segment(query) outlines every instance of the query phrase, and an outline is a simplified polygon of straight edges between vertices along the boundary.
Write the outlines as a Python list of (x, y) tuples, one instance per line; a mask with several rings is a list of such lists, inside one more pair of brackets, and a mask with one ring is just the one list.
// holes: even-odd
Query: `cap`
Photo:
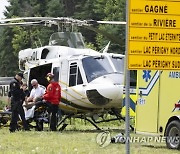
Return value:
[(22, 78), (24, 78), (24, 77), (22, 72), (20, 72), (16, 74)]

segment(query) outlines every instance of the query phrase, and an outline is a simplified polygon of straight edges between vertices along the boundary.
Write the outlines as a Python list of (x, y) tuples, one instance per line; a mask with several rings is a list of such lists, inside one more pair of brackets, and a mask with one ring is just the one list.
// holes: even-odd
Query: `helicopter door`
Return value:
[(54, 79), (57, 83), (58, 82), (61, 80), (59, 75), (60, 69), (60, 67), (56, 65), (53, 64), (53, 69)]
[(29, 72), (28, 83), (29, 88), (32, 89), (31, 82), (32, 79), (37, 79), (37, 80), (39, 84), (44, 86), (47, 87), (48, 83), (45, 77), (46, 77), (47, 73), (51, 72), (52, 67), (52, 63), (48, 64), (42, 65), (40, 65), (36, 67), (31, 68)]
[(81, 102), (78, 100), (81, 100), (83, 95), (82, 94), (84, 90), (83, 89), (83, 82), (81, 72), (77, 61), (73, 60), (74, 61), (69, 61), (69, 65), (68, 80), (69, 78), (68, 83), (69, 87), (67, 89), (67, 100), (71, 100), (69, 101), (76, 103), (74, 104), (78, 104)]
[(68, 60), (64, 59), (61, 61), (61, 67), (60, 76), (59, 80), (60, 78), (60, 83), (62, 90), (62, 96), (65, 98), (67, 98), (67, 93), (66, 93), (68, 86)]
[(69, 67), (70, 71), (69, 72), (69, 87), (72, 87), (78, 85), (83, 84), (83, 82), (80, 70), (77, 62), (75, 61), (71, 61)]

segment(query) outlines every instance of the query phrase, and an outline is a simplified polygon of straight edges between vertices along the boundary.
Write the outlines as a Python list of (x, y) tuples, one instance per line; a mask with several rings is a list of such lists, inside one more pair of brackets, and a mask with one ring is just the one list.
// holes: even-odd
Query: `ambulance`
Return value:
[(137, 133), (155, 135), (161, 136), (165, 138), (166, 144), (168, 148), (173, 149), (180, 149), (180, 92), (180, 71), (170, 71), (142, 70), (137, 70), (137, 96), (136, 109), (135, 132)]

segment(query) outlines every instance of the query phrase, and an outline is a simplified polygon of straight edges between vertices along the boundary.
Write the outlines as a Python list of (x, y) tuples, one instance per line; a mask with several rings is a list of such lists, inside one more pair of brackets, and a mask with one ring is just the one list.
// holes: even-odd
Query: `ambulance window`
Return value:
[(60, 68), (59, 67), (55, 67), (53, 68), (54, 80), (58, 82), (59, 80), (59, 72)]

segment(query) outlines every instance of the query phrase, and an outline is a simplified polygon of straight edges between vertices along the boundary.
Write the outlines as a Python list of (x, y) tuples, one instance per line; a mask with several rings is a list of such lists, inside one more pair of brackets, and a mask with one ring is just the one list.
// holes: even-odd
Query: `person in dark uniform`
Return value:
[(25, 119), (24, 111), (22, 105), (24, 97), (25, 99), (25, 94), (21, 88), (21, 84), (23, 76), (23, 73), (20, 72), (16, 74), (14, 78), (10, 83), (10, 88), (11, 104), (11, 109), (12, 113), (10, 125), (10, 129), (9, 127), (10, 132), (15, 132), (15, 131), (17, 128), (18, 115), (22, 116), (21, 117), (22, 122), (23, 124), (24, 130), (29, 130), (28, 126)]

